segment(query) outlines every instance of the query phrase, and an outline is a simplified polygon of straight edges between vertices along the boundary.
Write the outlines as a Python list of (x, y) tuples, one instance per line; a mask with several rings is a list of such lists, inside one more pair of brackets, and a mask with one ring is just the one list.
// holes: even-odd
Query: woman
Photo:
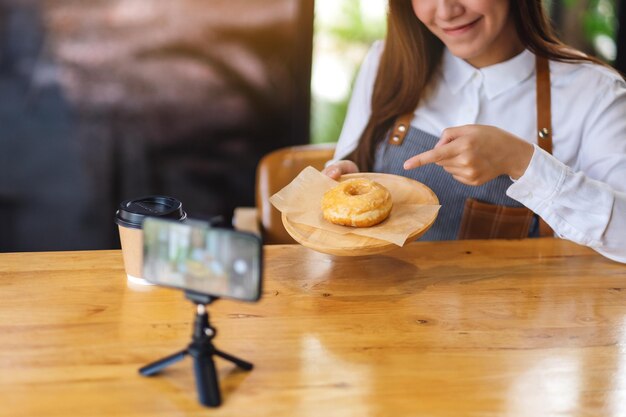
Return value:
[[(471, 215), (465, 207), (467, 197), (500, 207), (527, 207), (540, 216), (559, 236), (593, 248), (608, 258), (626, 263), (626, 84), (619, 74), (596, 60), (563, 45), (553, 35), (540, 0), (389, 0), (388, 37), (384, 44), (378, 43), (372, 47), (361, 68), (335, 155), (323, 172), (334, 178), (347, 173), (372, 170), (408, 176), (424, 183), (435, 191), (442, 205), (438, 219), (423, 239), (455, 239)], [(543, 150), (538, 144), (542, 137), (548, 140)], [(407, 128), (397, 121), (403, 118), (411, 125)], [(544, 89), (536, 83), (547, 77)], [(537, 235), (536, 226), (527, 233)], [(396, 132), (406, 137), (397, 141)]]

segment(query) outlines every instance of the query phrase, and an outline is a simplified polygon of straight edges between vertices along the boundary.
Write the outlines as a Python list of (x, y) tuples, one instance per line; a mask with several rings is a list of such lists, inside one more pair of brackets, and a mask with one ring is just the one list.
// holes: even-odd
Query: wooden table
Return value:
[(120, 251), (0, 254), (0, 416), (10, 416), (324, 416), (624, 416), (626, 412), (626, 266), (605, 259), (589, 249), (556, 239), (536, 239), (521, 241), (468, 241), (413, 244), (386, 254), (356, 258), (337, 258), (294, 245), (266, 247), (265, 294), (260, 304), (248, 304), (222, 300), (209, 307), (219, 333), (215, 340), (216, 347), (255, 363), (253, 372), (236, 371), (231, 363), (216, 359), (225, 403), (220, 409), (206, 409), (197, 404), (191, 358), (187, 358), (154, 378), (138, 376), (137, 368), (188, 345), (195, 308), (179, 291), (153, 287), (139, 292), (127, 286)]

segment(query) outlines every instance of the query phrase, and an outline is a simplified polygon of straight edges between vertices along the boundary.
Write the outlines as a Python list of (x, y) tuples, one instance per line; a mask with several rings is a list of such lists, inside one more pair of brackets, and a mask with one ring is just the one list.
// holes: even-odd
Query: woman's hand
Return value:
[(468, 185), (481, 185), (501, 175), (509, 175), (512, 179), (517, 179), (522, 176), (529, 164), (535, 148), (529, 143), (501, 129), (492, 126), (474, 125), (467, 125), (445, 129), (439, 141), (432, 150), (416, 155), (405, 161), (404, 168), (409, 170), (431, 163), (435, 163), (442, 167), (458, 181)]
[(330, 165), (321, 172), (326, 175), (335, 180), (338, 180), (342, 175), (346, 174), (355, 173), (359, 172), (357, 165), (353, 162), (349, 160), (340, 160)]

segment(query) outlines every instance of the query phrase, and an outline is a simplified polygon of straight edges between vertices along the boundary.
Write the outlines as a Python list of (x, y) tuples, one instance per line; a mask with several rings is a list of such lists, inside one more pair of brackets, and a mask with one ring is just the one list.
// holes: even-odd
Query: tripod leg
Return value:
[(214, 352), (216, 355), (221, 357), (235, 364), (239, 367), (243, 369), (248, 371), (253, 369), (253, 364), (224, 352), (214, 348)]
[(221, 404), (221, 397), (214, 361), (210, 355), (194, 355), (194, 368), (198, 397), (200, 403), (206, 406), (216, 407)]
[(144, 376), (149, 376), (153, 375), (157, 373), (166, 367), (170, 365), (183, 359), (188, 353), (186, 349), (176, 353), (149, 364), (139, 369), (139, 373)]

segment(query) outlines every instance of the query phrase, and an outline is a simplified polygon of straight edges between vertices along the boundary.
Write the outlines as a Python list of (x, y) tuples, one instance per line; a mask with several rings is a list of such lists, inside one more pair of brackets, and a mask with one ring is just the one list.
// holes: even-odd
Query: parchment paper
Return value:
[(325, 220), (322, 215), (321, 204), (322, 197), (325, 192), (339, 183), (323, 174), (314, 168), (309, 166), (302, 171), (292, 182), (270, 198), (270, 202), (293, 223), (298, 223), (328, 231), (340, 234), (352, 233), (357, 235), (379, 239), (403, 246), (409, 236), (423, 229), (430, 222), (439, 210), (440, 205), (424, 204), (424, 196), (402, 177), (391, 175), (380, 176), (374, 179), (388, 189), (392, 195), (393, 206), (389, 217), (381, 223), (372, 227), (359, 228), (336, 225)]

